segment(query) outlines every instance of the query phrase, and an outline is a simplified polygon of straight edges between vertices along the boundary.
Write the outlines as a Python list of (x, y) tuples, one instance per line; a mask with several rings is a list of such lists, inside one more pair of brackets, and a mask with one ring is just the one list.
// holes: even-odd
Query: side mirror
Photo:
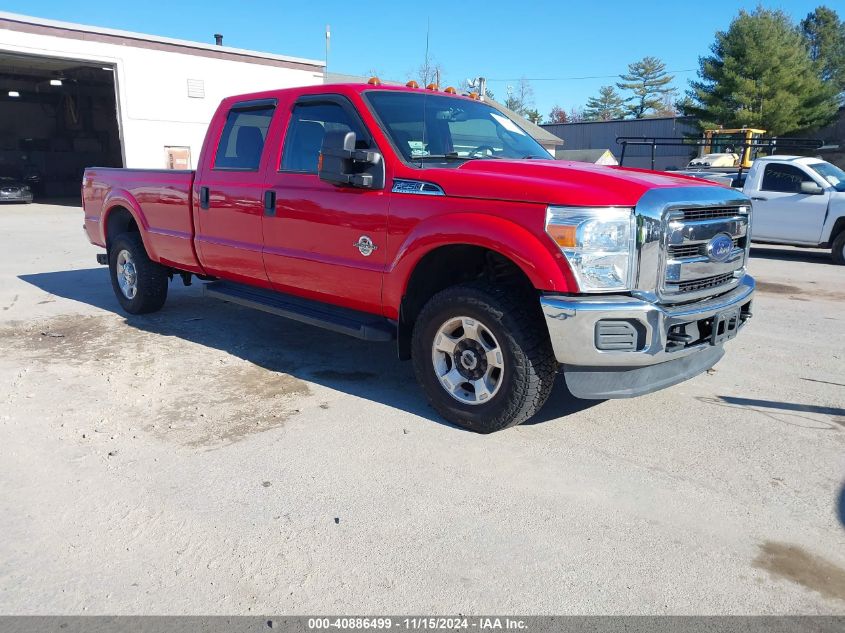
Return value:
[(813, 195), (820, 195), (824, 193), (824, 189), (815, 182), (807, 181), (802, 181), (800, 191), (802, 194)]
[(326, 131), (323, 141), (318, 162), (318, 174), (320, 179), (338, 185), (343, 185), (364, 188), (382, 188), (384, 181), (384, 167), (382, 157), (379, 152), (355, 149), (357, 135), (353, 132), (336, 131)]

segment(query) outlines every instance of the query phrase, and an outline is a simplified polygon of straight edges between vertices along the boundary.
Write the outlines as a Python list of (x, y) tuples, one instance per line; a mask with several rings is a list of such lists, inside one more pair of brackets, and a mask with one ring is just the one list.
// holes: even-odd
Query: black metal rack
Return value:
[[(622, 145), (619, 164), (623, 166), (626, 151), (628, 146), (651, 146), (651, 170), (655, 169), (655, 155), (656, 147), (702, 147), (714, 145), (714, 139), (694, 138), (659, 137), (637, 137), (621, 136), (616, 138), (617, 144)], [(784, 151), (811, 150), (820, 149), (824, 144), (821, 139), (763, 137), (749, 141), (739, 138), (735, 144), (741, 157), (745, 155), (747, 149), (757, 150), (764, 149), (770, 150), (770, 154), (775, 154), (779, 150)], [(740, 162), (739, 174), (742, 175), (743, 167)], [(723, 144), (725, 139), (719, 139)]]

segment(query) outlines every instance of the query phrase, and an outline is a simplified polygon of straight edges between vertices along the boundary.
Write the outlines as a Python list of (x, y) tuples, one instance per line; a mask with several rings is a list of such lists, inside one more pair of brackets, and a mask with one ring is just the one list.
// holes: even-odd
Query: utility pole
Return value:
[(325, 33), (325, 64), (324, 73), (327, 77), (328, 72), (328, 68), (330, 47), (330, 39), (331, 35), (330, 30), (330, 25), (327, 23)]

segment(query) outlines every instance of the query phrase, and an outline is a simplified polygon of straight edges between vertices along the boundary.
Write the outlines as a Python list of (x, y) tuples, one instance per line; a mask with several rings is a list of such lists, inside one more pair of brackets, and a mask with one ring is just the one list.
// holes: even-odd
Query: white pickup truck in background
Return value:
[(747, 175), (741, 191), (753, 201), (752, 242), (790, 245), (831, 249), (834, 262), (845, 266), (845, 171), (819, 158), (774, 155), (755, 160)]

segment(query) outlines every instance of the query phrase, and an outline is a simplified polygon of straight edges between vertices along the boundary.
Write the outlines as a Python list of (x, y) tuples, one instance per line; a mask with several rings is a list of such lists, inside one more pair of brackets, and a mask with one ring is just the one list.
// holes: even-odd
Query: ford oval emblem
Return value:
[(733, 252), (734, 244), (732, 237), (727, 234), (721, 233), (712, 238), (707, 244), (706, 250), (707, 254), (711, 261), (720, 262), (726, 262)]

